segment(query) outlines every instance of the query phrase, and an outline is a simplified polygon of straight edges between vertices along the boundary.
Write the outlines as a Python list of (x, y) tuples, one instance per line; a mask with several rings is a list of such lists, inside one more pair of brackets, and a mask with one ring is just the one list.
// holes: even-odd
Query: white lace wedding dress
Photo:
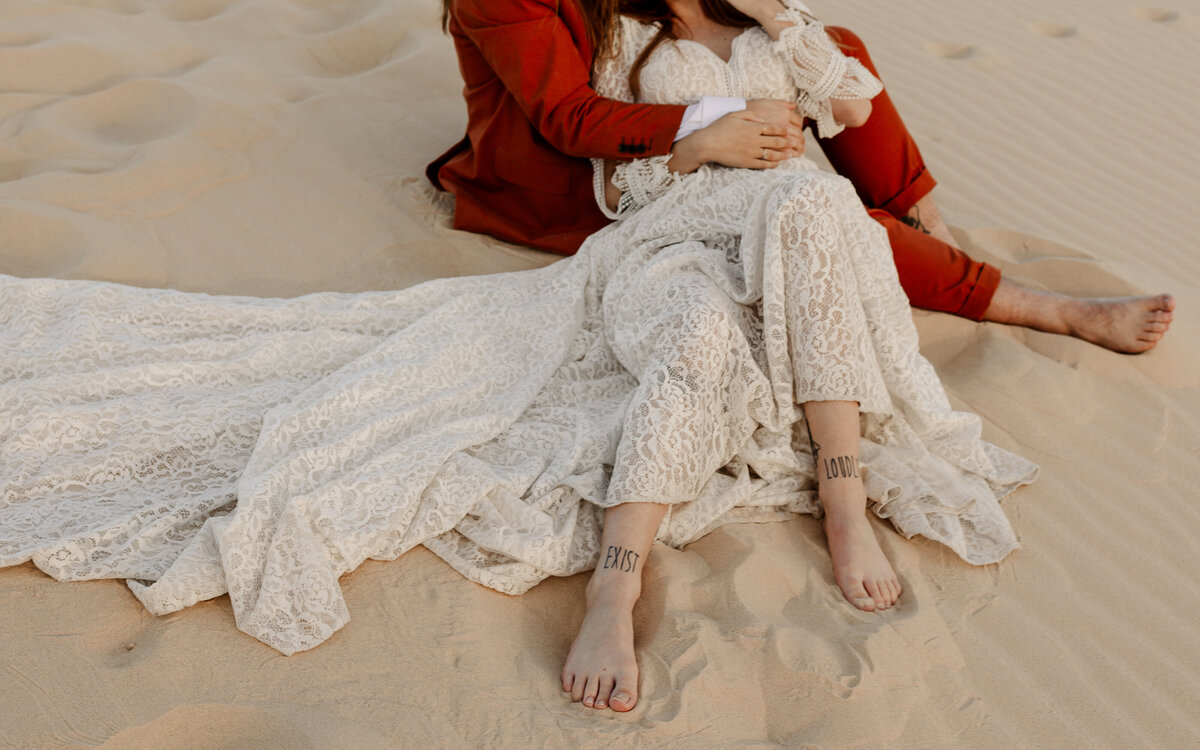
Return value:
[[(0, 279), (0, 565), (32, 561), (58, 580), (122, 577), (151, 612), (164, 614), (228, 592), (239, 628), (287, 654), (317, 645), (349, 620), (337, 578), (369, 558), (391, 559), (422, 543), (474, 581), (515, 595), (548, 576), (583, 571), (594, 564), (604, 506), (627, 500), (673, 503), (659, 539), (682, 546), (722, 523), (816, 512), (812, 461), (798, 400), (851, 398), (863, 404), (861, 458), (874, 510), (904, 534), (936, 538), (973, 564), (998, 561), (1017, 545), (996, 500), (1034, 477), (1034, 465), (982, 441), (978, 417), (952, 411), (930, 364), (919, 355), (911, 315), (897, 281), (884, 231), (868, 218), (848, 183), (801, 162), (768, 173), (706, 168), (681, 180), (665, 179), (651, 159), (623, 172), (647, 204), (595, 236), (577, 256), (530, 272), (440, 280), (393, 293), (320, 294), (289, 300), (219, 297), (82, 281)], [(647, 98), (685, 102), (696, 95), (793, 96), (806, 74), (758, 29), (739, 36), (729, 65), (696, 44), (665, 45), (654, 54), (642, 78)], [(626, 23), (626, 52), (603, 70), (598, 85), (619, 96), (621, 66), (644, 31)], [(852, 89), (857, 72), (849, 68), (837, 79)]]

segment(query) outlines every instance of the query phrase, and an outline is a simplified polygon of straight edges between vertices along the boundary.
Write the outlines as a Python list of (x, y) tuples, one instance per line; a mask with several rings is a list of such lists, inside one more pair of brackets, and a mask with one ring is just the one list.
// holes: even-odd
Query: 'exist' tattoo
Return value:
[(634, 572), (641, 555), (629, 549), (610, 545), (607, 549), (602, 569), (614, 569), (624, 572)]
[(855, 478), (859, 477), (857, 457), (846, 455), (823, 459), (821, 463), (824, 467), (826, 479), (849, 478)]

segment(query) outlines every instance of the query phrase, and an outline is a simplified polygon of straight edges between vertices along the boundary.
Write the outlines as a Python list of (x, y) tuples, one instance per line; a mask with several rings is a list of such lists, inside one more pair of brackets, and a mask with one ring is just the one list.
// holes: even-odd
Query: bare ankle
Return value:
[(594, 573), (588, 583), (585, 593), (585, 602), (589, 608), (598, 606), (627, 607), (631, 608), (641, 595), (641, 582), (640, 575), (613, 571), (599, 570)]

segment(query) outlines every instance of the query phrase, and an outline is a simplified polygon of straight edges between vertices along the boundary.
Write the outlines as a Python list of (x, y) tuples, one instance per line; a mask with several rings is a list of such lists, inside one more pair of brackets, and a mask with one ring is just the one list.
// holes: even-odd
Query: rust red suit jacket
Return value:
[(455, 227), (558, 253), (572, 254), (590, 234), (608, 223), (593, 199), (591, 166), (587, 158), (628, 158), (669, 153), (685, 107), (620, 103), (599, 97), (589, 86), (593, 50), (587, 39), (585, 19), (577, 0), (452, 0), (450, 27), (465, 84), (468, 120), (466, 137), (426, 168), (430, 181), (456, 195)]

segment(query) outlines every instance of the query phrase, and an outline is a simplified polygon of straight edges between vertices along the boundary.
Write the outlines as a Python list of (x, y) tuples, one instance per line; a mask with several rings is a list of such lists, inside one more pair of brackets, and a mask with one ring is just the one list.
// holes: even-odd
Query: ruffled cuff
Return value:
[(789, 6), (776, 20), (791, 21), (794, 25), (784, 29), (773, 46), (776, 52), (786, 56), (793, 80), (799, 90), (798, 107), (800, 113), (816, 122), (818, 135), (825, 139), (839, 133), (845, 128), (833, 119), (830, 99), (871, 99), (883, 90), (882, 83), (856, 59), (844, 55), (826, 33), (824, 25), (802, 11)]
[(604, 215), (611, 219), (619, 219), (651, 203), (664, 194), (679, 181), (680, 177), (666, 166), (672, 157), (668, 155), (641, 158), (616, 164), (612, 179), (613, 185), (622, 192), (615, 212), (609, 209), (605, 197), (604, 162), (598, 159), (592, 159), (594, 173), (593, 186), (597, 203)]

